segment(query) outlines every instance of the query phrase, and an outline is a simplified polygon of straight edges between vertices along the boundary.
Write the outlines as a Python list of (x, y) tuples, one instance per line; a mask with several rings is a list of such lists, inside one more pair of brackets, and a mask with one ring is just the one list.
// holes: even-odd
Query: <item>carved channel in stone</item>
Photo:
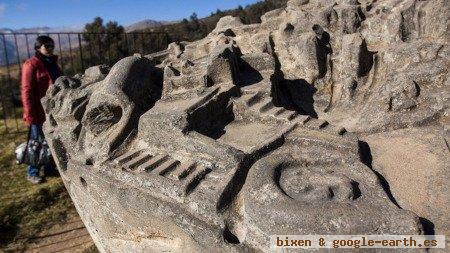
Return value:
[(276, 116), (278, 116), (286, 112), (287, 110), (286, 109), (281, 107), (282, 108), (277, 108), (276, 112), (273, 114)]
[(312, 118), (306, 122), (305, 125), (307, 127), (311, 129), (317, 130), (322, 129), (328, 128), (329, 124), (327, 121), (319, 119)]
[(86, 113), (86, 119), (84, 123), (89, 130), (96, 136), (99, 135), (111, 127), (119, 122), (123, 114), (122, 109), (120, 106), (104, 103), (106, 104), (101, 104), (93, 109), (92, 109)]
[(56, 157), (55, 155), (55, 160), (60, 170), (65, 171), (67, 170), (68, 157), (67, 156), (67, 151), (63, 143), (59, 138), (56, 138), (51, 141), (54, 152), (58, 155)]
[(126, 153), (123, 155), (117, 158), (117, 160), (116, 160), (119, 165), (121, 165), (128, 162), (133, 159), (140, 155), (142, 152), (142, 150), (137, 150), (139, 151), (133, 151)]
[(263, 113), (268, 111), (273, 108), (274, 108), (274, 103), (273, 105), (272, 101), (265, 101), (265, 103), (260, 107), (259, 111)]
[(144, 170), (142, 171), (150, 172), (154, 170), (159, 166), (165, 162), (170, 157), (167, 155), (159, 155), (152, 157), (152, 159), (151, 159), (139, 166), (139, 170)]
[(211, 168), (201, 165), (194, 161), (189, 161), (182, 163), (179, 161), (166, 154), (152, 155), (147, 152), (142, 150), (131, 152), (129, 152), (117, 158), (116, 163), (120, 165), (124, 171), (140, 173), (144, 172), (154, 174), (178, 181), (184, 182), (182, 186), (186, 195), (190, 195), (212, 170)]
[(151, 159), (153, 157), (149, 154), (144, 153), (140, 155), (139, 156), (132, 160), (127, 164), (129, 169), (132, 170), (136, 169), (139, 166)]
[(292, 121), (296, 119), (300, 116), (298, 112), (287, 109), (283, 107), (279, 107), (274, 104), (271, 97), (264, 97), (263, 95), (256, 93), (257, 94), (245, 95), (243, 97), (245, 104), (249, 109), (253, 109), (259, 113), (263, 116), (268, 116), (273, 117), (280, 120), (288, 121)]
[(116, 159), (116, 163), (120, 165), (123, 170), (132, 172), (133, 171), (138, 173), (143, 172), (154, 174), (178, 181), (183, 181), (184, 192), (187, 196), (195, 190), (195, 189), (205, 177), (213, 169), (201, 165), (194, 161), (189, 161), (182, 163), (168, 155), (165, 154), (153, 155), (143, 150), (134, 151), (126, 153)]
[(193, 171), (186, 179), (188, 182), (188, 183), (185, 190), (186, 195), (188, 195), (193, 192), (195, 188), (199, 185), (201, 181), (205, 179), (206, 175), (210, 173), (213, 170), (209, 167), (197, 166)]
[(254, 105), (259, 102), (260, 102), (261, 98), (262, 97), (258, 94), (256, 94), (248, 96), (247, 100), (246, 101), (246, 105), (250, 107)]
[(180, 165), (180, 161), (169, 158), (163, 163), (155, 169), (154, 168), (153, 173), (158, 174), (162, 176), (164, 176), (175, 169)]
[(181, 180), (185, 178), (191, 173), (193, 172), (197, 165), (196, 162), (190, 161), (192, 162), (185, 163), (180, 166), (175, 170), (171, 174), (172, 177), (177, 180)]
[(340, 166), (338, 165), (333, 165), (319, 164), (315, 165), (299, 164), (281, 164), (275, 171), (276, 175), (275, 177), (276, 183), (282, 192), (291, 198), (300, 201), (308, 203), (311, 202), (316, 202), (335, 201), (339, 202), (356, 200), (358, 198), (362, 195), (359, 187), (359, 183), (340, 173), (335, 173), (331, 166)]

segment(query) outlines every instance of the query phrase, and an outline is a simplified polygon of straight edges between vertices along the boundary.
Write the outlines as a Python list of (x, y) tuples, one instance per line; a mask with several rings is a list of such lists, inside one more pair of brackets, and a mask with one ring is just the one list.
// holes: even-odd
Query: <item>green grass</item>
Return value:
[[(4, 248), (13, 246), (16, 248), (25, 245), (27, 241), (38, 233), (44, 230), (53, 224), (60, 223), (64, 221), (68, 213), (73, 212), (74, 207), (60, 177), (47, 178), (46, 182), (35, 186), (26, 180), (26, 166), (16, 164), (14, 153), (14, 149), (17, 145), (26, 140), (27, 134), (27, 127), (20, 121), (19, 131), (6, 133), (3, 121), (0, 124), (0, 248)], [(8, 120), (8, 125), (13, 126), (14, 120)]]
[[(10, 108), (6, 115), (7, 119), (5, 119), (5, 115), (4, 110), (5, 108), (0, 108), (0, 148), (3, 155), (3, 147), (9, 143), (9, 142), (14, 141), (19, 138), (25, 133), (25, 137), (22, 137), (22, 142), (26, 137), (26, 133), (28, 130), (28, 126), (23, 122), (22, 115), (23, 111), (22, 108)], [(2, 136), (6, 134), (10, 134), (7, 136)], [(9, 114), (11, 118), (7, 118)]]

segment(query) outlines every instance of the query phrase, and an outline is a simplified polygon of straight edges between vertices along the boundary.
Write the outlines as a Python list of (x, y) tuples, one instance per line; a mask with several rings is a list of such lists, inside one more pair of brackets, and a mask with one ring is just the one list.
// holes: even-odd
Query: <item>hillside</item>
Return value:
[(156, 27), (139, 30), (143, 32), (157, 32), (169, 37), (171, 41), (192, 41), (203, 38), (215, 28), (220, 18), (229, 15), (240, 17), (240, 18), (244, 24), (260, 23), (260, 18), (263, 14), (269, 11), (280, 8), (285, 7), (287, 3), (287, 0), (265, 0), (246, 6), (245, 8), (241, 6), (235, 9), (225, 10), (224, 11), (218, 10), (207, 17), (199, 19), (195, 13), (188, 18), (183, 19), (181, 22), (164, 25)]
[(161, 26), (172, 23), (174, 22), (166, 21), (158, 21), (149, 19), (145, 19), (145, 20), (140, 21), (132, 24), (125, 27), (126, 32), (133, 32), (140, 31), (142, 30), (155, 28)]
[[(31, 28), (23, 28), (15, 30), (6, 28), (0, 29), (0, 34), (3, 33), (5, 42), (1, 36), (0, 38), (0, 66), (6, 65), (6, 58), (3, 43), (6, 43), (6, 47), (8, 58), (8, 64), (14, 64), (28, 58), (28, 52), (34, 52), (33, 44), (38, 34), (49, 34), (56, 41), (60, 43), (61, 49), (63, 51), (69, 49), (69, 44), (73, 48), (79, 47), (77, 34), (70, 35), (62, 34), (59, 37), (53, 33), (74, 33), (83, 31), (81, 27), (56, 27), (52, 28), (48, 27), (35, 27)], [(19, 33), (27, 33), (27, 36)], [(27, 47), (27, 39), (28, 41), (28, 50)], [(19, 35), (14, 36), (14, 33)], [(59, 45), (57, 49), (59, 51)], [(17, 49), (16, 46), (16, 41), (17, 43)]]

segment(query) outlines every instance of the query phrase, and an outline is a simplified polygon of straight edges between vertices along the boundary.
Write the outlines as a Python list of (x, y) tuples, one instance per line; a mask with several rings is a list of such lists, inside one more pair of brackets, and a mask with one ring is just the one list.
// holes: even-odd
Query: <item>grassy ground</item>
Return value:
[[(55, 224), (63, 223), (66, 218), (68, 213), (73, 213), (75, 209), (61, 179), (58, 177), (47, 178), (44, 184), (34, 185), (26, 180), (26, 166), (16, 164), (14, 154), (14, 149), (17, 145), (26, 140), (27, 134), (27, 127), (20, 121), (19, 132), (11, 133), (6, 133), (3, 121), (0, 124), (0, 249), (11, 248), (19, 249), (25, 245), (38, 233)], [(12, 126), (16, 123), (12, 120), (8, 120), (8, 125)]]

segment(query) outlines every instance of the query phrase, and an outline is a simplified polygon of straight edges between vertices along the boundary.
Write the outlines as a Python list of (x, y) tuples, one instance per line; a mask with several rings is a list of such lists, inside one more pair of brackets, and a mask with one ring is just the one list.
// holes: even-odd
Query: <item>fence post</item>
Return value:
[(67, 33), (69, 45), (69, 53), (73, 73), (72, 72), (73, 76), (76, 72), (73, 60), (73, 56), (72, 51), (71, 40), (70, 35), (71, 34)]
[(81, 67), (81, 71), (85, 70), (84, 69), (83, 57), (82, 46), (80, 33), (78, 33), (78, 37), (79, 49), (80, 55)]
[[(90, 55), (89, 64), (90, 66), (97, 65), (96, 62), (95, 58), (93, 57), (95, 57), (93, 53), (92, 43), (89, 43), (88, 48), (89, 46), (89, 57)], [(94, 37), (90, 37), (91, 42), (92, 40), (92, 38)], [(88, 36), (90, 35), (85, 35)]]
[[(47, 33), (56, 36), (55, 41), (59, 47), (54, 49), (59, 51), (60, 60), (59, 63), (66, 75), (74, 74), (81, 70), (90, 66), (109, 63), (109, 65), (113, 64), (116, 60), (134, 53), (146, 54), (160, 49), (161, 44), (167, 44), (167, 42), (156, 41), (164, 39), (154, 36), (155, 32), (137, 32), (108, 34), (104, 33), (92, 33), (91, 36), (93, 38), (91, 43), (84, 43), (83, 33), (61, 32), (56, 33)], [(6, 60), (1, 65), (2, 72), (0, 76), (0, 102), (2, 117), (0, 124), (5, 124), (5, 130), (1, 132), (14, 132), (16, 128), (21, 130), (20, 126), (21, 115), (19, 115), (18, 92), (20, 85), (21, 62), (28, 56), (28, 58), (32, 57), (34, 53), (34, 42), (30, 42), (40, 33), (33, 32), (31, 33), (0, 33), (0, 41), (4, 43), (2, 46), (0, 42), (0, 48), (5, 52), (0, 52), (0, 56)], [(124, 56), (120, 51), (118, 55), (113, 50), (118, 45), (111, 46), (107, 43), (120, 43), (118, 50), (126, 52)], [(72, 42), (77, 46), (73, 40), (78, 40), (78, 44), (79, 48), (72, 48)], [(80, 64), (77, 63), (78, 59), (80, 59)], [(19, 48), (19, 45), (23, 45), (23, 47)], [(16, 127), (13, 126), (15, 120)], [(15, 48), (12, 47), (14, 43)]]
[[(7, 79), (8, 87), (10, 90), (10, 92), (11, 100), (13, 99), (13, 93), (11, 85), (11, 73), (10, 66), (7, 49), (6, 42), (6, 38), (5, 34), (2, 34), (4, 49), (5, 60), (7, 68)], [(14, 101), (11, 101), (12, 102), (13, 108), (13, 115), (15, 120), (17, 131), (18, 129), (18, 124), (16, 116), (16, 109), (14, 103)]]
[[(3, 115), (3, 120), (5, 127), (5, 133), (9, 133), (8, 124), (7, 126), (7, 121), (6, 116), (7, 118), (6, 104), (5, 102), (3, 90), (0, 89), (0, 97), (2, 109)], [(4, 83), (4, 77), (2, 74), (0, 77), (0, 87), (3, 87)]]
[(128, 41), (128, 35), (125, 31), (124, 35), (125, 41), (125, 45), (126, 53), (129, 55), (131, 53), (131, 49), (129, 48)]
[(144, 49), (145, 45), (144, 42), (145, 44), (144, 38), (145, 40), (144, 35), (143, 33), (140, 33), (141, 37), (141, 52), (140, 52), (143, 56), (144, 53)]
[(64, 74), (64, 60), (61, 47), (61, 40), (59, 32), (57, 35), (59, 48), (59, 59), (60, 59), (59, 61), (61, 65), (61, 69)]
[(27, 55), (29, 59), (31, 56), (29, 46), (28, 34), (25, 34), (26, 43), (27, 49)]

